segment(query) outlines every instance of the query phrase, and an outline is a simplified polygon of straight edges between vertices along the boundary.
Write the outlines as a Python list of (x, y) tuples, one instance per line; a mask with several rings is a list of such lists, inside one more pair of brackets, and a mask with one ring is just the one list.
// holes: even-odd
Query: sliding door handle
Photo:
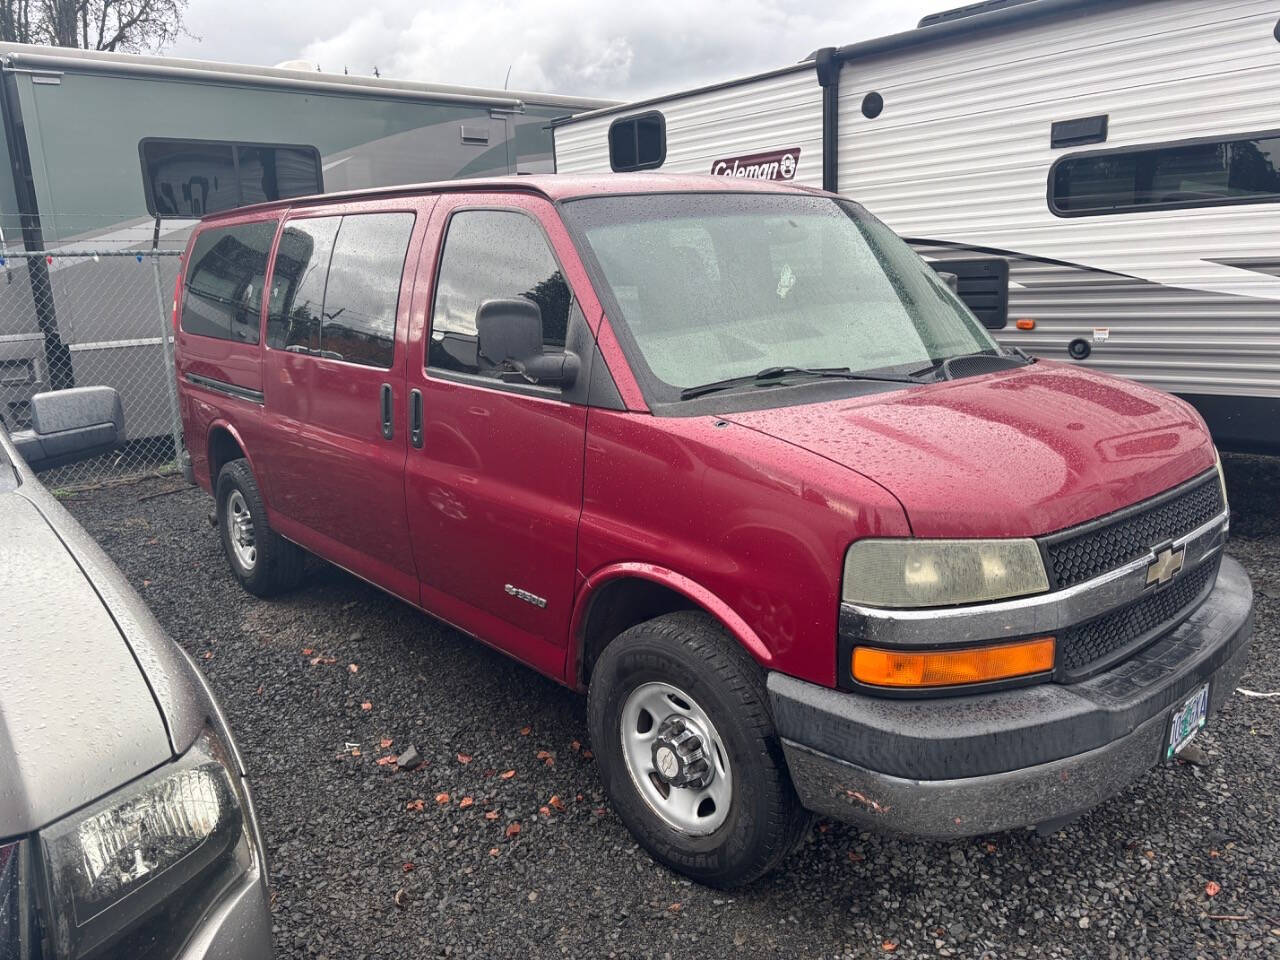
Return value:
[(413, 447), (421, 449), (423, 445), (423, 400), (421, 391), (417, 388), (410, 391), (410, 413), (409, 420), (410, 440)]
[(383, 438), (390, 440), (393, 436), (393, 393), (391, 384), (384, 383), (381, 388), (381, 428)]

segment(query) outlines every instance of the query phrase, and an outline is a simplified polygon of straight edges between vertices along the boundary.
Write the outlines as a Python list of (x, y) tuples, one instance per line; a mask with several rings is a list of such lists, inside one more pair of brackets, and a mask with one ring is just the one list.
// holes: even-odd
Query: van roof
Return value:
[(609, 173), (605, 174), (562, 174), (516, 175), (388, 186), (305, 196), (238, 207), (207, 215), (205, 222), (237, 217), (250, 213), (315, 206), (386, 197), (438, 193), (467, 192), (510, 192), (531, 193), (555, 201), (587, 196), (650, 193), (708, 192), (763, 193), (793, 192), (821, 195), (831, 195), (812, 187), (783, 181), (766, 181), (721, 176), (648, 173)]

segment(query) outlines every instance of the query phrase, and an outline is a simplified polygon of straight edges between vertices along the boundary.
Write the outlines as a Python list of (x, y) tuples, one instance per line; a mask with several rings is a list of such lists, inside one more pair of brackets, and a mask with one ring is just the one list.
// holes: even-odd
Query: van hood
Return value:
[(0, 601), (0, 838), (30, 833), (171, 759), (172, 747), (161, 711), (135, 656), (96, 590), (42, 512), (19, 492), (0, 492), (0, 582), (5, 586)]
[(1198, 414), (1182, 400), (1135, 383), (1052, 362), (1038, 361), (1033, 365), (1002, 372), (832, 402), (726, 414), (721, 417), (838, 463), (884, 486), (902, 504), (915, 537), (1012, 537), (1041, 535), (1085, 522), (1155, 495), (1210, 468), (1215, 461), (1211, 440)]

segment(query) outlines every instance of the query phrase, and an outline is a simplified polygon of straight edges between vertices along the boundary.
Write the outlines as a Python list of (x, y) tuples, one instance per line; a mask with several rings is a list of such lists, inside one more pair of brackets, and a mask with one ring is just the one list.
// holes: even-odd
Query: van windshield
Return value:
[(688, 193), (585, 198), (565, 203), (562, 211), (599, 269), (593, 271), (615, 303), (608, 313), (645, 369), (640, 372), (658, 401), (696, 395), (698, 386), (742, 379), (749, 381), (762, 371), (799, 370), (874, 374), (890, 379), (928, 368), (952, 356), (998, 351), (989, 333), (948, 286), (891, 230), (854, 204), (823, 197), (784, 194)]

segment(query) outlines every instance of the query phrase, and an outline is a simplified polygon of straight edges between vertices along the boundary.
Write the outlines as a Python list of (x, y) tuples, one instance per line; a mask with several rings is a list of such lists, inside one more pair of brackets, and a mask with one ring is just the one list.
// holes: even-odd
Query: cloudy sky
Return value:
[(186, 27), (200, 40), (184, 39), (166, 52), (171, 55), (269, 65), (292, 59), (306, 59), (329, 71), (369, 74), (376, 65), (383, 76), (501, 88), (509, 67), (509, 88), (629, 99), (796, 62), (815, 49), (913, 28), (923, 14), (959, 4), (959, 0), (735, 0), (604, 0), (362, 0), (190, 0)]

